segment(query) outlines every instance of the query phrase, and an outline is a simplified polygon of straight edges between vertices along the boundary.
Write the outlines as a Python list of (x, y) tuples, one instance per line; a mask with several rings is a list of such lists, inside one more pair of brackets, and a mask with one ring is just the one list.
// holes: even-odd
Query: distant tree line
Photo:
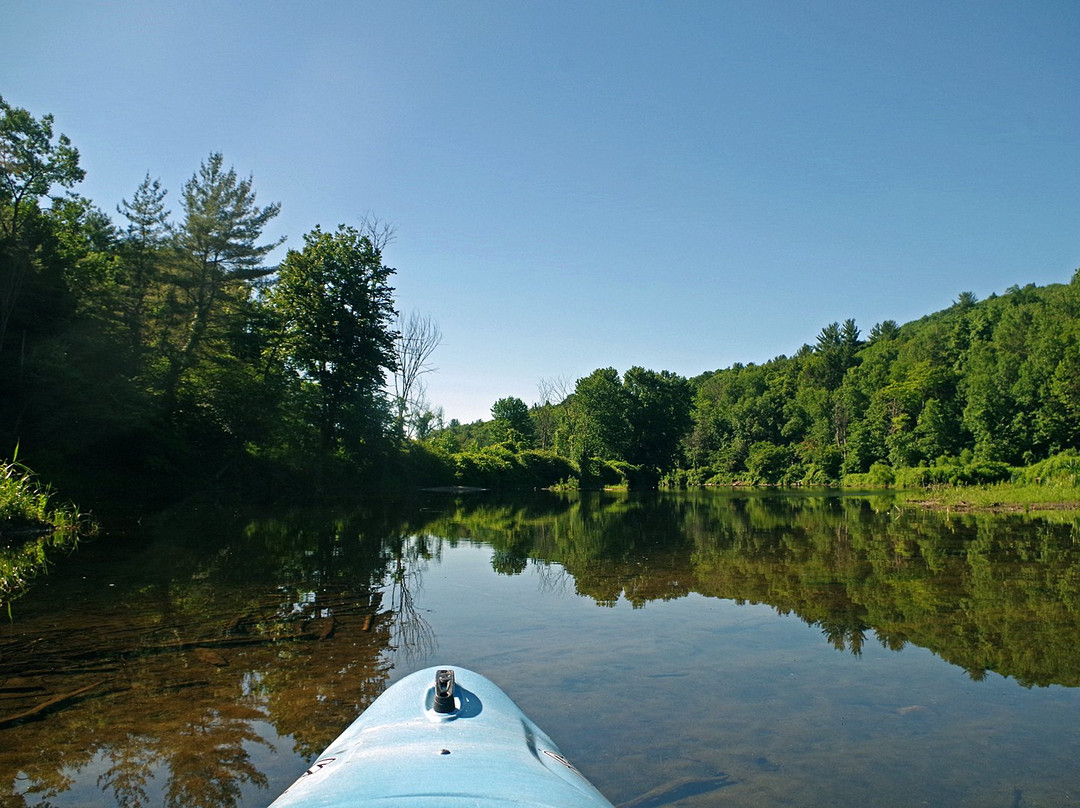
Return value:
[(632, 368), (621, 377), (614, 368), (599, 369), (580, 379), (563, 400), (526, 407), (521, 399), (503, 399), (492, 408), (492, 421), (450, 426), (433, 437), (434, 445), (454, 451), (482, 452), (492, 444), (534, 449), (543, 425), (551, 440), (542, 447), (575, 464), (583, 473), (590, 463), (622, 464), (623, 481), (661, 479), (671, 484), (915, 484), (991, 482), (1009, 477), (1010, 467), (1025, 466), (1080, 449), (1080, 270), (1067, 285), (1015, 287), (981, 302), (966, 291), (947, 309), (902, 326), (890, 320), (874, 326), (865, 339), (854, 320), (829, 324), (819, 332), (816, 342), (762, 364), (738, 364), (687, 380), (671, 373)]
[(1005, 466), (1029, 465), (1080, 445), (1080, 272), (1066, 285), (1016, 287), (980, 303), (970, 293), (961, 294), (950, 308), (900, 327), (890, 321), (874, 326), (864, 341), (852, 320), (823, 328), (815, 345), (806, 345), (790, 358), (781, 357), (760, 366), (737, 366), (695, 379), (694, 428), (684, 441), (686, 473), (690, 480), (829, 483), (841, 481), (846, 475), (874, 473), (876, 482), (891, 482), (891, 476), (907, 469), (923, 469), (905, 479), (915, 482), (973, 482), (1008, 475)]

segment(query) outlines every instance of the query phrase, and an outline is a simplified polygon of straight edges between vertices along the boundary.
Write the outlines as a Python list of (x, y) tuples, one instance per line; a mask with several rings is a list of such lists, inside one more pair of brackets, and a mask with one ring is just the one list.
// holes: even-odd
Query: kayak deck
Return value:
[(477, 673), (459, 667), (437, 667), (414, 673), (390, 687), (324, 751), (302, 777), (272, 804), (271, 808), (342, 808), (352, 806), (399, 808), (404, 805), (490, 808), (516, 806), (575, 808), (611, 808), (611, 804), (567, 761), (550, 738), (497, 686)]

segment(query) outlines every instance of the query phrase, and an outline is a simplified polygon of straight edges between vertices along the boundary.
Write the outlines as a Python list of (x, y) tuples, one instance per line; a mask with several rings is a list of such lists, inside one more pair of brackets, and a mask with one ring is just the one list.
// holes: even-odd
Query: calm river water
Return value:
[(266, 806), (383, 688), (410, 672), (436, 663), (468, 666), (497, 682), (617, 806), (1080, 806), (1080, 524), (1074, 516), (945, 515), (902, 506), (887, 497), (706, 491), (681, 493), (449, 497), (436, 495), (410, 506), (243, 515), (196, 509), (157, 517), (128, 533), (95, 540), (53, 567), (0, 623), (0, 806)]

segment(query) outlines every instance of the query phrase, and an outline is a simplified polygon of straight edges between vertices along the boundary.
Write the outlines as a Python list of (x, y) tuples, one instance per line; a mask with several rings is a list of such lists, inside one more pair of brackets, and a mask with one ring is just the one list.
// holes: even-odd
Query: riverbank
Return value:
[(908, 504), (936, 510), (959, 512), (982, 511), (1000, 513), (1021, 513), (1045, 511), (1080, 511), (1080, 487), (1068, 485), (1053, 485), (999, 483), (985, 486), (964, 486), (912, 491), (906, 500)]
[(55, 503), (51, 490), (37, 481), (33, 474), (18, 463), (0, 463), (0, 606), (9, 609), (11, 601), (24, 591), (30, 580), (45, 569), (55, 554), (74, 549), (80, 538), (96, 533), (96, 523), (81, 514), (73, 505)]

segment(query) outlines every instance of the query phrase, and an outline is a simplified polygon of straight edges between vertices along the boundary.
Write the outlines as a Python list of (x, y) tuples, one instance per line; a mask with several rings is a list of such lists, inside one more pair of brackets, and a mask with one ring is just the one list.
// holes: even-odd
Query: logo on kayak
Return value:
[(561, 754), (547, 750), (542, 750), (543, 754), (557, 761), (581, 777), (580, 773), (568, 759)]
[(334, 762), (337, 758), (333, 757), (326, 757), (318, 760), (307, 769), (301, 777), (305, 777), (314, 774), (326, 766)]

